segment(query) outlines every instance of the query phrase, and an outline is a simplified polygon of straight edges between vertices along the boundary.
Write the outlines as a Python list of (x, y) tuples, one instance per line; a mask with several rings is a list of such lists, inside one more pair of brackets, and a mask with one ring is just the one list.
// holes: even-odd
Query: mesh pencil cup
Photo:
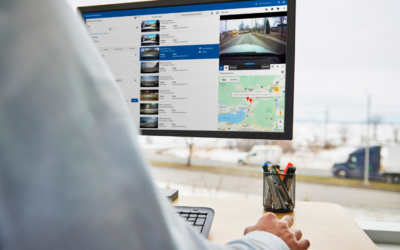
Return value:
[(263, 202), (264, 210), (271, 212), (281, 212), (283, 213), (292, 212), (295, 207), (296, 175), (295, 173), (285, 174), (280, 174), (267, 172), (263, 172)]

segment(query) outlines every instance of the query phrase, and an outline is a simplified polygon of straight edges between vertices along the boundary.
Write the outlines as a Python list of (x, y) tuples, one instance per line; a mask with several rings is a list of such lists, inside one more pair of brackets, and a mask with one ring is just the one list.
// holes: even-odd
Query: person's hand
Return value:
[(310, 242), (306, 239), (302, 239), (302, 232), (297, 229), (292, 230), (288, 229), (293, 225), (293, 217), (286, 215), (281, 220), (277, 219), (276, 215), (272, 213), (264, 214), (256, 224), (257, 225), (250, 226), (245, 229), (244, 234), (245, 235), (253, 231), (263, 231), (271, 233), (277, 236), (283, 240), (288, 246), (292, 250), (307, 250), (310, 246)]

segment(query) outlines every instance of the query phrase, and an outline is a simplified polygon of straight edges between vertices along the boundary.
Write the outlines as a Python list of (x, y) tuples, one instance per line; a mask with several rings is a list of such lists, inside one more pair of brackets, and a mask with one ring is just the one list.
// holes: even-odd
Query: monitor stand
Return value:
[(170, 201), (171, 202), (178, 198), (178, 193), (180, 192), (176, 189), (167, 189), (161, 188), (159, 189), (163, 195), (167, 197)]

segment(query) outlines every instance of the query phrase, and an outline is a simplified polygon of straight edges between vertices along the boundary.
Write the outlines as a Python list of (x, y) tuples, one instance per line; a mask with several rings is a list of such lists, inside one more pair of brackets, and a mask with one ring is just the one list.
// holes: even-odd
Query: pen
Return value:
[[(284, 200), (293, 206), (294, 205), (292, 199), (290, 197), (288, 190), (279, 176), (273, 175), (275, 182), (280, 193), (283, 199)], [(273, 170), (270, 170), (270, 173), (277, 173)]]
[(296, 167), (294, 166), (290, 166), (287, 175), (285, 177), (284, 183), (287, 188), (288, 191), (290, 191), (290, 190), (294, 176), (294, 175), (296, 171)]
[(268, 166), (269, 164), (268, 163), (264, 163), (263, 167), (262, 167), (264, 172), (270, 172), (268, 170)]
[[(287, 174), (287, 172), (289, 168), (289, 167), (293, 166), (293, 164), (289, 162), (286, 167), (284, 171), (283, 170), (283, 174)], [(284, 178), (285, 177), (287, 176), (281, 176), (282, 181)]]

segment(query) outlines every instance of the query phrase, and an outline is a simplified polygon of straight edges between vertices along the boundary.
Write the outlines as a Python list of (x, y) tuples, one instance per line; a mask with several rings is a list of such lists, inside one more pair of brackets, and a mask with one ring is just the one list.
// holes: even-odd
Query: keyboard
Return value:
[(179, 206), (175, 206), (178, 215), (187, 223), (194, 228), (194, 229), (197, 233), (206, 237), (207, 238), (208, 237), (211, 226), (213, 220), (214, 214), (215, 213), (213, 209), (205, 207), (193, 207)]

